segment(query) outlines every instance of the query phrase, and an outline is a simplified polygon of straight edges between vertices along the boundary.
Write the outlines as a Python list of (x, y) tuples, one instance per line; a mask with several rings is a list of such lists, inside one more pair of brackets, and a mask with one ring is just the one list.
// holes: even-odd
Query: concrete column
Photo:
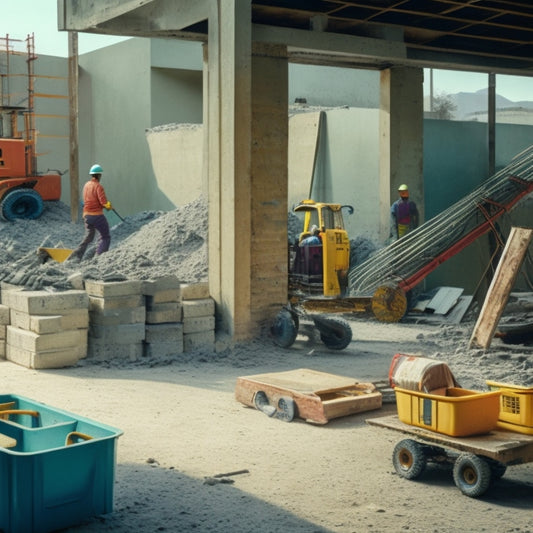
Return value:
[(287, 224), (288, 70), (285, 46), (259, 46), (252, 58), (251, 25), (251, 0), (226, 0), (217, 3), (217, 9), (209, 15), (208, 49), (204, 54), (204, 90), (207, 94), (207, 105), (203, 108), (207, 126), (206, 138), (208, 150), (205, 162), (208, 176), (209, 206), (209, 250), (210, 294), (216, 301), (219, 324), (237, 340), (251, 337), (257, 333), (265, 320), (270, 320), (287, 299)]
[(391, 203), (398, 198), (397, 188), (400, 184), (405, 183), (409, 186), (411, 199), (416, 202), (420, 213), (420, 220), (424, 220), (423, 150), (423, 68), (395, 67), (381, 72), (380, 83), (380, 163), (379, 167), (380, 179), (379, 193), (380, 197), (380, 237), (385, 240), (389, 234), (389, 211)]
[(209, 16), (208, 55), (208, 111), (208, 140), (209, 250), (210, 292), (217, 302), (217, 312), (222, 322), (222, 327), (238, 338), (250, 329), (250, 251), (251, 189), (250, 185), (251, 151), (251, 0), (218, 0)]
[(251, 202), (252, 209), (251, 230), (251, 309), (252, 330), (258, 331), (261, 326), (270, 324), (277, 313), (287, 301), (288, 278), (287, 237), (288, 185), (288, 66), (286, 47), (281, 45), (254, 44), (252, 63), (252, 121)]

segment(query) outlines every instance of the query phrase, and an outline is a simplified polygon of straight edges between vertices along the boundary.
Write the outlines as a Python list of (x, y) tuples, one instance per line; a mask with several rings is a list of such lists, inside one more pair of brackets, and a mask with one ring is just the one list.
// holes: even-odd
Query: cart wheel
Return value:
[(474, 454), (468, 453), (463, 453), (456, 459), (453, 470), (453, 477), (456, 485), (464, 495), (475, 498), (485, 493), (489, 486), (491, 481), (491, 469), (488, 462), (482, 458)]
[(398, 475), (407, 479), (414, 479), (420, 476), (426, 468), (427, 460), (423, 445), (411, 439), (405, 439), (397, 443), (393, 451), (393, 455), (392, 459), (394, 467)]
[(295, 342), (298, 331), (297, 317), (284, 308), (277, 315), (271, 328), (271, 333), (275, 344), (283, 348), (289, 348)]

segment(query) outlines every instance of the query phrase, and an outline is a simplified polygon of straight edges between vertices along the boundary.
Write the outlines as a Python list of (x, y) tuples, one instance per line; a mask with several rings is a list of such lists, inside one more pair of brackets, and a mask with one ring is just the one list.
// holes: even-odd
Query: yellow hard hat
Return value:
[(400, 191), (408, 191), (408, 186), (405, 184), (401, 184), (398, 189)]

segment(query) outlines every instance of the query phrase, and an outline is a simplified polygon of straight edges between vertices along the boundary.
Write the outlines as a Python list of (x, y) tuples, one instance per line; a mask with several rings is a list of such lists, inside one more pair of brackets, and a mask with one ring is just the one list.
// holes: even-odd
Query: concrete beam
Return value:
[(208, 0), (98, 0), (94, 1), (82, 0), (58, 0), (58, 26), (60, 30), (88, 31), (97, 29), (101, 32), (110, 33), (117, 35), (142, 35), (154, 37), (169, 32), (176, 32), (207, 19), (210, 7)]
[(84, 31), (91, 27), (95, 27), (104, 22), (119, 17), (144, 5), (154, 2), (156, 0), (57, 0), (58, 12), (58, 29), (72, 31)]
[(359, 37), (320, 31), (299, 30), (291, 28), (281, 28), (254, 24), (252, 28), (252, 37), (254, 42), (262, 42), (274, 44), (286, 45), (290, 60), (305, 62), (305, 58), (324, 56), (333, 61), (352, 60), (356, 58), (360, 60), (365, 59), (374, 63), (393, 62), (401, 62), (407, 57), (406, 46), (403, 42), (364, 37)]

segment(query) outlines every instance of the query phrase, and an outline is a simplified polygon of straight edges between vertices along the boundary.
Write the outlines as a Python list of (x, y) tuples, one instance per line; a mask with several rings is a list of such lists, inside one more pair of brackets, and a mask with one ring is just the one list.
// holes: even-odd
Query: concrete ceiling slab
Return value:
[[(296, 62), (387, 68), (393, 65), (406, 65), (458, 69), (533, 76), (533, 4), (528, 0), (365, 0), (355, 1), (333, 0), (251, 0), (251, 22), (258, 40), (284, 41), (289, 47), (289, 59)], [(151, 37), (170, 37), (199, 40), (207, 40), (208, 13), (217, 3), (209, 0), (58, 0), (59, 29)], [(343, 35), (354, 45), (350, 50), (339, 44)], [(306, 44), (302, 46), (302, 32), (308, 35)], [(392, 55), (385, 50), (395, 50)]]

